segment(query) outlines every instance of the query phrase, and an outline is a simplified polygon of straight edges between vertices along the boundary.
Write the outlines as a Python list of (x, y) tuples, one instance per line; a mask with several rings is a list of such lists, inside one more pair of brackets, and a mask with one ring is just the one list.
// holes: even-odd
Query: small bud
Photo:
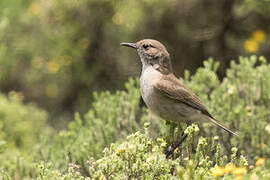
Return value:
[(219, 136), (214, 136), (213, 140), (214, 138), (214, 141), (218, 141), (219, 140)]
[(198, 126), (196, 125), (194, 129), (195, 132), (199, 132), (200, 130)]
[(164, 139), (162, 138), (157, 138), (157, 142), (164, 142)]
[(160, 145), (162, 148), (166, 148), (167, 147), (167, 143), (166, 142), (162, 142), (164, 143), (160, 143), (162, 144)]
[(265, 126), (265, 130), (269, 135), (270, 133), (270, 124), (269, 124)]
[(202, 137), (199, 139), (198, 145), (205, 146), (208, 144), (207, 141), (207, 139)]
[(231, 149), (233, 154), (234, 153), (235, 153), (239, 150), (235, 147), (234, 147)]
[(185, 157), (184, 160), (184, 161), (188, 161), (189, 159), (189, 157)]
[(132, 134), (127, 136), (127, 140), (129, 140), (133, 138), (134, 136), (135, 138), (135, 134)]
[(186, 129), (184, 132), (184, 134), (188, 135), (189, 133), (189, 129)]
[(158, 146), (154, 146), (152, 149), (152, 152), (157, 152), (158, 150)]
[(138, 136), (140, 135), (140, 132), (138, 131), (134, 134), (136, 138)]
[(147, 128), (151, 127), (150, 126), (150, 124), (151, 123), (148, 122), (144, 123), (144, 127)]
[(118, 153), (122, 154), (125, 153), (125, 149), (122, 148), (118, 150)]
[(227, 93), (230, 95), (232, 95), (234, 92), (234, 87), (232, 86), (230, 87), (229, 88)]
[(261, 56), (260, 55), (259, 60), (262, 64), (265, 64), (267, 61), (265, 57)]

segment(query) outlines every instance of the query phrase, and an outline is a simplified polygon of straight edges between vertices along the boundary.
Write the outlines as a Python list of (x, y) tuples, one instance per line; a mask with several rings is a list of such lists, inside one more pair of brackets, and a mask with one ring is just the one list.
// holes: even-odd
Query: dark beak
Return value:
[(135, 43), (120, 43), (121, 46), (125, 46), (137, 49), (137, 47)]

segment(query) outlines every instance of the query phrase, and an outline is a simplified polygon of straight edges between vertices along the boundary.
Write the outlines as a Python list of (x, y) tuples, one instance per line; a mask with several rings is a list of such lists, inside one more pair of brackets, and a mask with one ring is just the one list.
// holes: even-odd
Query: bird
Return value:
[[(164, 45), (157, 40), (149, 39), (144, 39), (134, 43), (130, 43), (122, 42), (120, 45), (136, 49), (142, 64), (142, 69), (140, 77), (140, 89), (142, 98), (149, 109), (155, 114), (166, 120), (171, 121), (175, 123), (182, 122), (189, 124), (193, 123), (210, 122), (216, 125), (231, 134), (238, 136), (238, 134), (227, 127), (213, 117), (209, 112), (206, 106), (201, 101), (198, 96), (189, 89), (174, 75), (171, 62), (170, 55)], [(173, 153), (174, 149), (180, 145), (188, 135), (182, 134), (183, 136), (177, 144), (173, 147), (171, 151), (167, 152), (167, 156)]]

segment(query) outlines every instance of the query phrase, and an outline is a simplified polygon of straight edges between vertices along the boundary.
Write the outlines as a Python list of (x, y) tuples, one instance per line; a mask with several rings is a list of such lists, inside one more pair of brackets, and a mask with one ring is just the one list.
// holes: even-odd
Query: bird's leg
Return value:
[(181, 145), (183, 141), (187, 138), (187, 134), (183, 133), (185, 132), (183, 130), (181, 137), (179, 141), (171, 146), (168, 147), (166, 151), (166, 158), (167, 158), (174, 153), (175, 149)]

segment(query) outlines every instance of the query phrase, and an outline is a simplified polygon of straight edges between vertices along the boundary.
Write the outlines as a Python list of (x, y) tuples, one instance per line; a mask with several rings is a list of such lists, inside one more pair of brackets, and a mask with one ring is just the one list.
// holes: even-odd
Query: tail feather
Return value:
[(216, 119), (209, 117), (210, 121), (224, 130), (234, 135), (239, 137), (239, 135), (235, 132), (231, 130), (227, 127), (221, 123), (216, 120)]

